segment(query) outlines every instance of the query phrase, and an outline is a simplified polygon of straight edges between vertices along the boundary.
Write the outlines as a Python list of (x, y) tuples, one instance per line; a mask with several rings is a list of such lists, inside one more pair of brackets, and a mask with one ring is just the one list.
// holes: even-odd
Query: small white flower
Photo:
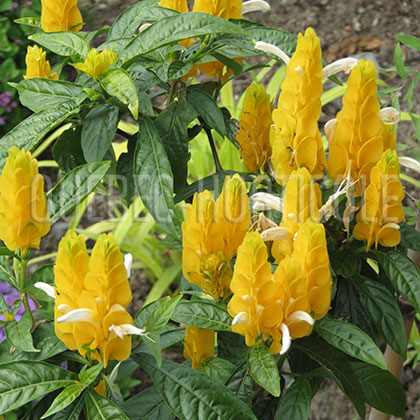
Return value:
[(251, 196), (251, 200), (255, 203), (253, 206), (255, 211), (255, 207), (262, 207), (262, 210), (273, 210), (282, 211), (283, 205), (282, 199), (271, 194), (262, 192), (258, 192)]
[(273, 227), (266, 230), (261, 233), (261, 236), (264, 241), (272, 241), (282, 239), (289, 239), (288, 230), (287, 228), (281, 227)]
[(57, 319), (58, 324), (59, 323), (68, 322), (77, 322), (81, 321), (93, 323), (93, 315), (92, 310), (85, 308), (79, 308), (81, 309), (76, 309), (69, 312), (63, 315)]
[(399, 160), (400, 165), (417, 172), (420, 174), (420, 162), (412, 158), (408, 157), (400, 157)]
[(380, 119), (382, 120), (385, 125), (392, 125), (397, 124), (400, 120), (400, 113), (396, 108), (392, 107), (387, 107), (380, 110), (379, 115)]
[(54, 287), (44, 282), (36, 282), (33, 286), (41, 290), (45, 293), (50, 297), (54, 299), (55, 299), (55, 294)]
[(282, 332), (283, 337), (282, 338), (282, 348), (279, 354), (282, 355), (286, 353), (290, 347), (291, 343), (290, 331), (289, 330), (286, 324), (282, 323), (280, 327)]
[(109, 331), (114, 332), (120, 339), (124, 339), (124, 336), (129, 335), (142, 335), (146, 332), (144, 331), (146, 330), (138, 328), (131, 324), (123, 324), (116, 326), (117, 325), (112, 325), (109, 327)]
[(271, 10), (271, 7), (269, 3), (263, 0), (250, 0), (243, 3), (241, 12), (244, 14), (256, 11), (259, 11), (266, 12)]
[(278, 47), (272, 44), (267, 43), (262, 41), (256, 41), (255, 46), (254, 48), (274, 55), (276, 56), (281, 60), (287, 65), (288, 65), (290, 61), (290, 57), (283, 51)]
[(141, 32), (148, 28), (148, 27), (152, 25), (151, 23), (145, 23), (141, 25), (139, 29), (139, 32)]
[(327, 80), (330, 76), (334, 75), (341, 71), (344, 71), (345, 73), (349, 73), (352, 69), (355, 65), (356, 66), (359, 61), (359, 59), (351, 57), (347, 57), (335, 61), (332, 63), (323, 68), (323, 81)]
[(244, 312), (239, 312), (234, 318), (232, 322), (232, 325), (238, 325), (246, 322), (249, 320), (249, 316), (248, 313)]
[(300, 311), (298, 311), (293, 312), (289, 317), (288, 315), (287, 321), (290, 322), (303, 321), (311, 325), (314, 325), (315, 321), (307, 312), (298, 310)]
[(131, 270), (133, 259), (133, 258), (132, 254), (129, 253), (124, 255), (124, 265), (126, 269), (127, 273), (127, 278), (130, 278), (131, 274)]

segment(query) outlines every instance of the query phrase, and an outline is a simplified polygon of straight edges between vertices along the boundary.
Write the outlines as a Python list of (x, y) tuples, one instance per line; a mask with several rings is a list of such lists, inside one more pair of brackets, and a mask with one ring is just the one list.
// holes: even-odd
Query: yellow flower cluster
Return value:
[(183, 272), (186, 279), (199, 286), (216, 300), (225, 300), (230, 294), (230, 283), (232, 276), (230, 261), (237, 250), (250, 226), (250, 213), (248, 207), (248, 199), (245, 182), (237, 174), (232, 178), (226, 177), (222, 191), (216, 201), (207, 189), (201, 193), (195, 193), (192, 205), (187, 205), (186, 218), (182, 225), (183, 237)]
[(42, 28), (45, 32), (70, 31), (77, 32), (82, 28), (83, 20), (80, 12), (77, 6), (77, 0), (41, 0), (42, 9), (41, 16), (41, 24)]
[(357, 223), (354, 229), (353, 234), (357, 239), (366, 241), (368, 251), (374, 242), (376, 247), (380, 244), (387, 247), (392, 247), (396, 245), (400, 242), (401, 237), (398, 224), (404, 220), (404, 215), (403, 208), (401, 203), (404, 196), (404, 193), (399, 176), (400, 172), (400, 168), (397, 155), (395, 150), (387, 149), (378, 162), (372, 169), (370, 173), (370, 182), (365, 191), (363, 205), (357, 216)]
[(247, 171), (256, 173), (263, 169), (268, 159), (271, 155), (270, 136), (270, 130), (273, 122), (272, 117), (272, 106), (270, 98), (262, 84), (257, 83), (253, 83), (246, 89), (244, 99), (242, 111), (240, 115), (239, 130), (236, 139), (241, 148), (240, 152), (244, 162)]
[(296, 50), (289, 62), (285, 78), (281, 86), (282, 90), (278, 102), (278, 108), (273, 111), (274, 128), (271, 139), (272, 153), (271, 161), (274, 169), (277, 182), (285, 184), (292, 171), (305, 166), (311, 174), (317, 177), (322, 175), (326, 164), (318, 122), (321, 111), (321, 101), (323, 69), (322, 69), (320, 41), (312, 28), (307, 28), (305, 35), (299, 34)]
[(27, 69), (24, 79), (37, 78), (46, 78), (54, 80), (58, 80), (58, 75), (56, 72), (51, 74), (50, 62), (46, 59), (46, 53), (42, 49), (37, 46), (28, 46), (25, 60)]
[(50, 221), (44, 189), (44, 178), (38, 173), (38, 161), (32, 158), (30, 153), (13, 146), (10, 150), (9, 155), (0, 177), (0, 238), (9, 250), (14, 251), (20, 248), (22, 253), (31, 248), (39, 248), (40, 239), (50, 231)]
[(104, 234), (100, 235), (89, 258), (83, 238), (70, 231), (60, 242), (54, 271), (56, 288), (55, 317), (55, 330), (58, 337), (72, 350), (78, 350), (81, 355), (85, 356), (88, 351), (92, 358), (104, 362), (105, 367), (109, 360), (124, 360), (128, 358), (131, 352), (131, 340), (128, 335), (134, 330), (133, 321), (126, 308), (132, 297), (123, 258), (112, 234)]
[(188, 326), (185, 331), (184, 350), (184, 357), (187, 359), (192, 361), (192, 368), (197, 369), (202, 361), (209, 357), (214, 357), (215, 333), (213, 330), (208, 330), (199, 328), (192, 326)]
[(96, 80), (99, 77), (104, 75), (108, 72), (109, 68), (117, 59), (117, 54), (111, 50), (104, 50), (101, 52), (99, 52), (94, 48), (89, 51), (84, 63), (78, 63), (72, 64), (75, 68), (86, 73), (94, 79)]
[(188, 11), (188, 5), (187, 0), (161, 0), (159, 4), (159, 6), (178, 11), (178, 12), (183, 13), (187, 13)]

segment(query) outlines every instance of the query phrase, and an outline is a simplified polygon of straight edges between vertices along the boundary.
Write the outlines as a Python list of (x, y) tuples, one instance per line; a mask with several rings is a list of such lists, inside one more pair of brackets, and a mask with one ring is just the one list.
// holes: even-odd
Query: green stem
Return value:
[[(26, 285), (26, 270), (28, 262), (28, 258), (27, 260), (28, 255), (25, 253), (23, 253), (20, 265), (20, 270), (19, 287), (22, 292)], [(34, 318), (33, 317), (32, 312), (29, 306), (28, 298), (27, 294), (23, 291), (23, 302), (25, 309), (25, 310), (30, 316), (32, 320), (32, 322), (34, 322)]]
[(42, 152), (48, 148), (50, 144), (54, 142), (63, 133), (72, 127), (72, 123), (68, 123), (64, 125), (55, 130), (32, 154), (32, 157), (35, 158), (39, 156)]
[(211, 131), (211, 129), (207, 127), (204, 127), (204, 131), (206, 132), (208, 138), (216, 168), (216, 172), (219, 173), (223, 171), (217, 152), (213, 137)]
[(51, 259), (55, 258), (57, 254), (57, 252), (52, 252), (32, 259), (28, 262), (28, 266)]
[(208, 46), (208, 42), (210, 38), (210, 35), (207, 35), (204, 39), (201, 45), (194, 55), (193, 54), (192, 61), (193, 61), (197, 58), (202, 51)]

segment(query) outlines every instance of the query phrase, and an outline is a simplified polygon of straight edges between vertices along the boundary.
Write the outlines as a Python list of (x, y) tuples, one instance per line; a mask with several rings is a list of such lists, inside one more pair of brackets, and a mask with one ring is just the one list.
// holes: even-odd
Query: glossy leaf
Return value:
[(86, 162), (96, 162), (102, 160), (111, 146), (112, 141), (114, 138), (117, 130), (119, 114), (119, 111), (117, 107), (111, 104), (99, 104), (88, 113), (84, 119), (81, 135), (81, 145)]
[(420, 252), (420, 232), (415, 229), (414, 227), (404, 224), (400, 229), (401, 235), (401, 244), (402, 244), (407, 248), (411, 249), (417, 252)]
[(167, 300), (166, 299), (150, 313), (144, 327), (148, 332), (157, 331), (161, 330), (164, 325), (168, 322), (172, 315), (178, 303), (182, 297), (182, 294), (174, 297)]
[(226, 360), (219, 357), (209, 357), (203, 361), (200, 365), (200, 370), (211, 378), (215, 380), (221, 384), (225, 384), (229, 379), (233, 375), (237, 368), (234, 364)]
[(176, 416), (181, 420), (206, 420), (210, 418), (216, 420), (235, 420), (239, 418), (242, 420), (256, 420), (256, 419), (249, 407), (238, 398), (234, 393), (198, 371), (185, 366), (164, 360), (161, 368), (158, 368), (151, 357), (145, 354), (135, 355), (134, 358), (146, 371), (153, 379), (155, 385), (168, 405)]
[(420, 312), (420, 271), (413, 261), (403, 254), (396, 251), (390, 251), (386, 253), (380, 252), (376, 252), (376, 256), (381, 266), (385, 272), (388, 278), (392, 283), (398, 292), (404, 296), (415, 308), (416, 312)]
[(14, 288), (18, 289), (19, 285), (18, 282), (15, 277), (11, 267), (9, 263), (9, 258), (5, 256), (1, 255), (3, 256), (0, 256), (0, 281), (3, 281), (8, 283), (14, 287)]
[(84, 158), (81, 143), (81, 133), (82, 127), (78, 126), (78, 127), (67, 130), (55, 141), (52, 150), (54, 159), (57, 163), (62, 171), (66, 173), (77, 167), (87, 163)]
[(140, 120), (139, 128), (138, 143), (135, 153), (134, 166), (135, 183), (138, 192), (144, 204), (156, 221), (159, 224), (169, 233), (181, 240), (181, 219), (176, 210), (173, 198), (173, 177), (169, 161), (156, 128), (153, 123), (149, 118), (145, 117)]
[(81, 394), (83, 395), (71, 404), (54, 415), (51, 419), (52, 420), (79, 420), (80, 418), (80, 414), (82, 410), (84, 403), (84, 394)]
[(382, 353), (370, 337), (364, 332), (353, 324), (333, 318), (325, 317), (315, 324), (315, 329), (320, 336), (326, 341), (333, 346), (355, 358), (377, 366), (382, 369), (386, 369), (387, 367)]
[(2, 169), (6, 161), (10, 148), (14, 145), (21, 149), (23, 148), (27, 151), (31, 151), (39, 144), (46, 134), (58, 126), (70, 116), (79, 111), (76, 102), (67, 102), (48, 110), (41, 111), (30, 116), (24, 120), (0, 139), (0, 143), (2, 146), (0, 150), (0, 169)]
[(89, 52), (89, 45), (86, 39), (81, 35), (68, 31), (64, 31), (60, 32), (49, 33), (45, 32), (38, 32), (30, 36), (29, 39), (58, 55), (63, 56), (75, 56), (76, 59), (84, 60)]
[(405, 415), (405, 409), (406, 397), (404, 389), (400, 382), (388, 371), (380, 369), (375, 366), (366, 364), (361, 362), (352, 362), (351, 366), (359, 380), (367, 403), (378, 410), (382, 412), (394, 415), (394, 416), (403, 418)]
[(294, 381), (287, 390), (285, 395), (282, 399), (277, 413), (276, 420), (281, 420), (285, 419), (290, 420), (305, 420), (309, 419), (312, 396), (312, 389), (309, 380), (304, 375)]
[(202, 301), (193, 301), (181, 300), (178, 304), (171, 318), (174, 321), (185, 324), (205, 329), (208, 329), (220, 331), (230, 331), (232, 320), (227, 311), (219, 305)]
[(56, 413), (66, 408), (76, 400), (83, 391), (83, 387), (79, 384), (75, 383), (67, 386), (54, 400), (52, 404), (45, 414), (40, 418), (43, 419)]
[(330, 258), (331, 263), (335, 273), (345, 278), (351, 279), (355, 274), (359, 272), (360, 263), (359, 259), (355, 256), (351, 254), (346, 253), (342, 251), (338, 251), (333, 253)]
[(99, 183), (105, 175), (111, 164), (108, 160), (104, 162), (95, 162), (80, 166), (71, 171), (64, 176), (47, 195), (47, 199), (51, 222), (53, 224), (70, 211), (81, 201), (88, 196)]
[(26, 361), (17, 361), (3, 364), (0, 364), (0, 376), (2, 379), (0, 382), (0, 413), (4, 413), (15, 409), (29, 402), (37, 399), (55, 390), (72, 384), (76, 378), (75, 374), (59, 367), (42, 362)]
[(87, 387), (96, 380), (98, 376), (104, 368), (103, 363), (99, 363), (87, 369), (80, 373), (79, 376), (80, 382), (82, 383), (83, 387)]
[(90, 387), (87, 391), (85, 399), (85, 404), (87, 415), (87, 420), (107, 420), (112, 419), (125, 420), (129, 420), (125, 413), (114, 403), (105, 397), (104, 397), (91, 388)]
[(255, 381), (274, 396), (278, 397), (280, 394), (280, 381), (279, 372), (274, 357), (264, 343), (260, 342), (255, 344), (249, 348), (247, 359), (247, 364), (249, 372)]
[(10, 321), (6, 323), (4, 327), (7, 338), (11, 345), (13, 345), (16, 349), (28, 352), (37, 352), (41, 351), (33, 347), (33, 343), (32, 334), (31, 336), (32, 320), (31, 315), (25, 312), (19, 321)]
[(229, 379), (225, 385), (233, 392), (243, 401), (249, 406), (251, 406), (252, 400), (253, 386), (254, 384), (252, 378), (249, 374), (247, 367), (246, 362), (245, 362), (238, 366), (236, 370)]

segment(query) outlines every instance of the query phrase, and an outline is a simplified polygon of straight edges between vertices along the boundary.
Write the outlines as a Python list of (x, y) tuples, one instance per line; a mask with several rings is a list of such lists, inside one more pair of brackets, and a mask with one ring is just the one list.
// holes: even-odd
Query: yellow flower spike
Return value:
[(296, 50), (291, 58), (287, 68), (286, 76), (281, 86), (282, 90), (278, 102), (278, 108), (273, 111), (274, 126), (271, 135), (272, 158), (271, 159), (277, 182), (285, 184), (293, 170), (304, 167), (315, 177), (322, 176), (326, 163), (320, 132), (318, 128), (318, 121), (321, 111), (322, 76), (323, 76), (320, 41), (312, 28), (307, 28), (305, 35), (299, 34)]
[(214, 357), (215, 332), (212, 330), (203, 329), (192, 326), (187, 326), (185, 333), (184, 348), (184, 357), (187, 359), (192, 361), (192, 369), (198, 369), (202, 361), (209, 357)]
[(363, 205), (357, 216), (357, 223), (354, 229), (353, 234), (357, 239), (366, 241), (366, 247), (368, 252), (374, 242), (376, 249), (379, 242), (382, 246), (389, 247), (396, 246), (400, 241), (401, 237), (398, 224), (404, 220), (404, 213), (402, 205), (402, 201), (404, 197), (404, 193), (399, 176), (400, 168), (397, 155), (395, 150), (387, 149), (378, 162), (372, 169), (370, 173), (370, 182), (365, 191), (363, 197)]
[(232, 276), (232, 271), (230, 262), (237, 249), (249, 228), (250, 222), (250, 213), (248, 207), (248, 199), (244, 182), (238, 175), (231, 178), (227, 177), (220, 195), (216, 202), (208, 190), (195, 194), (192, 205), (187, 205), (186, 218), (182, 225), (183, 235), (183, 272), (186, 279), (199, 286), (216, 300), (225, 300), (230, 294), (229, 286)]
[(46, 59), (46, 52), (42, 50), (43, 49), (36, 46), (28, 46), (25, 60), (26, 64), (26, 74), (23, 79), (38, 78), (46, 78), (54, 80), (58, 80), (58, 75), (56, 72), (51, 74), (50, 62)]
[(193, 10), (193, 12), (200, 12), (205, 13), (222, 18), (227, 20), (232, 19), (241, 19), (243, 18), (241, 10), (242, 8), (242, 0), (195, 0)]
[(80, 12), (77, 6), (77, 0), (41, 0), (42, 9), (41, 16), (41, 23), (42, 29), (46, 32), (69, 31), (77, 32), (83, 27), (83, 20)]
[(270, 136), (270, 130), (273, 122), (272, 117), (272, 106), (270, 98), (262, 84), (253, 83), (246, 89), (242, 111), (240, 115), (239, 127), (239, 131), (236, 138), (241, 147), (240, 153), (244, 161), (245, 167), (247, 171), (256, 173), (263, 169), (268, 159), (271, 155)]
[(104, 50), (101, 52), (99, 52), (94, 48), (89, 51), (84, 63), (78, 63), (72, 64), (75, 68), (86, 73), (94, 79), (96, 80), (99, 77), (104, 75), (108, 72), (109, 68), (117, 59), (117, 54), (111, 50)]
[(38, 161), (32, 158), (30, 153), (13, 146), (10, 150), (9, 155), (0, 177), (0, 236), (9, 250), (14, 251), (20, 248), (22, 253), (31, 248), (39, 248), (40, 239), (50, 231), (50, 221), (44, 189), (44, 178), (38, 173)]
[(188, 5), (187, 0), (161, 0), (159, 4), (159, 6), (163, 7), (177, 11), (181, 13), (187, 13), (188, 11)]

